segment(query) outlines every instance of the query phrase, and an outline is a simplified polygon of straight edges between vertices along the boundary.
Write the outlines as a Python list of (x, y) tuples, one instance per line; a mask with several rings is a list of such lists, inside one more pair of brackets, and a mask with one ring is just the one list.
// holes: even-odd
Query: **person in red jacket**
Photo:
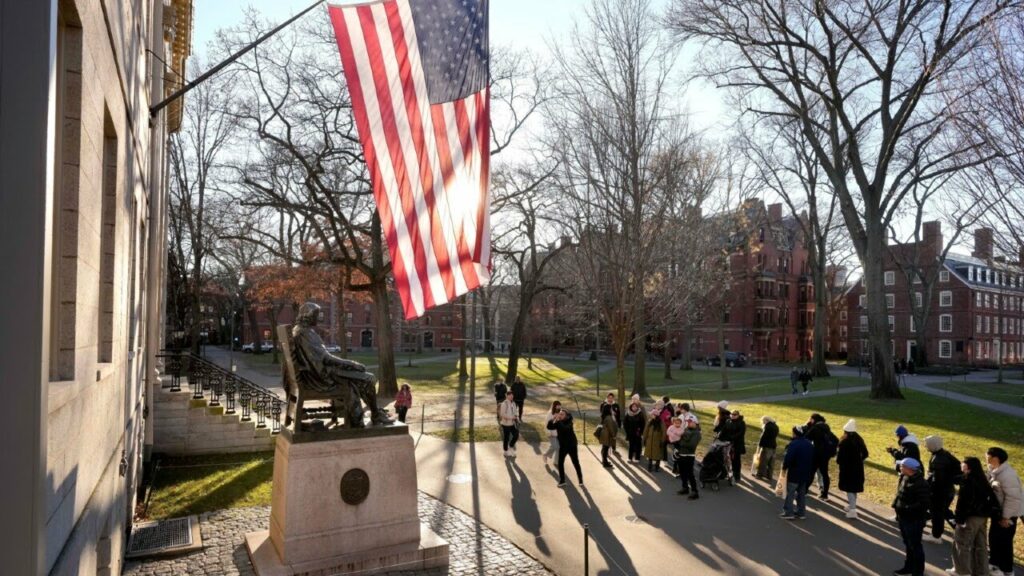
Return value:
[(394, 406), (400, 422), (405, 423), (406, 421), (406, 415), (412, 404), (412, 398), (411, 389), (408, 384), (403, 384), (395, 398)]

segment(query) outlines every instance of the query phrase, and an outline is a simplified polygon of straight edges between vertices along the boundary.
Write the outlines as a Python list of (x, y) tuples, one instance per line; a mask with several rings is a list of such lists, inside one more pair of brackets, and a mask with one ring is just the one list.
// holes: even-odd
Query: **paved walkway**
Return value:
[[(512, 541), (560, 575), (582, 574), (584, 564), (583, 523), (591, 529), (590, 574), (658, 574), (678, 571), (685, 574), (786, 575), (810, 574), (821, 575), (887, 574), (902, 564), (903, 550), (896, 525), (887, 519), (892, 510), (867, 503), (858, 521), (845, 520), (840, 500), (834, 498), (826, 503), (810, 497), (808, 520), (790, 523), (779, 519), (780, 501), (764, 483), (743, 482), (739, 488), (724, 487), (717, 493), (706, 490), (697, 502), (675, 494), (679, 481), (664, 471), (650, 475), (645, 467), (623, 463), (616, 457), (614, 470), (601, 469), (596, 446), (579, 447), (586, 488), (577, 487), (571, 474), (569, 487), (557, 489), (555, 471), (541, 460), (541, 446), (520, 444), (516, 460), (503, 459), (498, 443), (449, 443), (430, 436), (418, 436), (416, 453), (420, 489), (456, 507)], [(949, 535), (944, 545), (925, 544), (929, 575), (940, 575), (951, 565)], [(468, 476), (472, 483), (460, 483)]]
[[(383, 576), (472, 576), (487, 574), (540, 576), (551, 574), (546, 568), (500, 535), (467, 515), (421, 492), (419, 496), (419, 517), (450, 544), (450, 563), (447, 570), (441, 569), (426, 571), (401, 571), (389, 573)], [(123, 576), (223, 576), (249, 576), (255, 574), (248, 557), (244, 537), (246, 533), (269, 528), (270, 507), (253, 507), (223, 510), (200, 515), (200, 525), (204, 546), (202, 550), (178, 557), (127, 562), (123, 571)]]

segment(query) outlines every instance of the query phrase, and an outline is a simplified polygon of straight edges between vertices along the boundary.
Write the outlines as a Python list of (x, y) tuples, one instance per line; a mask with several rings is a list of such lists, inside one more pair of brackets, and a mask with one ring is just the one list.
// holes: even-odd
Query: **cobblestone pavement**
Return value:
[[(450, 544), (450, 564), (448, 568), (428, 571), (405, 571), (388, 573), (388, 576), (426, 576), (512, 575), (519, 574), (533, 576), (552, 574), (545, 567), (495, 532), (483, 525), (476, 522), (472, 517), (421, 492), (418, 499), (420, 519)], [(128, 561), (123, 572), (125, 576), (229, 575), (234, 576), (255, 575), (243, 540), (246, 533), (269, 528), (270, 507), (252, 507), (223, 510), (199, 515), (204, 549), (176, 558)]]

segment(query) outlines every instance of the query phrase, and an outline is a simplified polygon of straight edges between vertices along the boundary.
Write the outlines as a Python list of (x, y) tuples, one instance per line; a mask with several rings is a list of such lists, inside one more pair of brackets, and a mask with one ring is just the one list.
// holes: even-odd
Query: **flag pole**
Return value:
[(316, 0), (313, 4), (261, 36), (229, 57), (178, 90), (157, 104), (150, 108), (150, 116), (153, 117), (171, 103), (184, 95), (200, 84), (256, 47), (260, 44), (315, 8), (326, 1), (324, 0)]

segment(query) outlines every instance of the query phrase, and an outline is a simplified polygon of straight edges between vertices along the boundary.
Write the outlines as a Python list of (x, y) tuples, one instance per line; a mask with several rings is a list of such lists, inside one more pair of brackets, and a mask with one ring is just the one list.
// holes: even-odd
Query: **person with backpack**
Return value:
[(983, 574), (988, 570), (987, 527), (989, 517), (996, 502), (994, 493), (985, 474), (980, 461), (977, 457), (967, 456), (961, 465), (962, 476), (954, 514), (953, 559), (954, 567), (945, 571), (953, 576), (969, 576)]
[(931, 534), (923, 536), (925, 541), (933, 543), (941, 543), (947, 519), (952, 517), (950, 507), (955, 496), (955, 485), (959, 480), (961, 469), (960, 461), (943, 448), (942, 437), (935, 435), (925, 437), (925, 447), (932, 454), (929, 461), (927, 478), (931, 496), (930, 506), (931, 518)]
[(502, 377), (499, 377), (494, 384), (494, 394), (497, 405), (496, 413), (499, 421), (500, 421), (500, 409), (501, 405), (505, 400), (508, 389)]
[(993, 511), (992, 522), (989, 534), (989, 560), (992, 576), (996, 576), (998, 569), (1004, 575), (1012, 576), (1014, 572), (1013, 563), (1013, 544), (1018, 518), (1024, 516), (1024, 500), (1022, 500), (1022, 484), (1017, 472), (1007, 463), (1008, 455), (1002, 447), (991, 447), (986, 453), (989, 470), (989, 482), (995, 494), (997, 505)]
[(701, 439), (701, 432), (696, 419), (686, 419), (685, 424), (685, 429), (677, 445), (676, 456), (682, 484), (682, 488), (677, 493), (681, 495), (688, 495), (688, 499), (695, 500), (699, 498), (698, 485), (694, 472), (694, 466), (696, 458), (696, 449)]
[(831, 430), (824, 417), (817, 413), (813, 413), (807, 423), (805, 437), (814, 445), (814, 464), (816, 473), (818, 477), (820, 491), (819, 496), (823, 501), (828, 499), (830, 486), (829, 465), (832, 458), (836, 456), (838, 449), (838, 439)]
[(858, 519), (857, 504), (858, 494), (864, 492), (865, 476), (865, 462), (869, 455), (866, 444), (857, 431), (855, 419), (850, 419), (843, 427), (844, 435), (839, 439), (836, 459), (839, 470), (838, 488), (846, 493), (848, 504), (846, 511), (846, 519)]

